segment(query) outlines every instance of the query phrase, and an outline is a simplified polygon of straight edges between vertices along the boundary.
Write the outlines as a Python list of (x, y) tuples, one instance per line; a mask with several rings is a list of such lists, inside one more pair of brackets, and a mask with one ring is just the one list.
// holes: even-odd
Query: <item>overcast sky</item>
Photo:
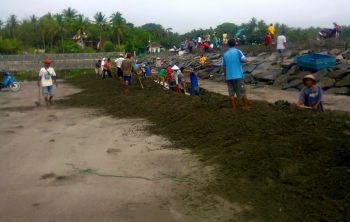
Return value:
[(91, 18), (97, 11), (101, 11), (108, 16), (117, 11), (121, 12), (128, 22), (134, 23), (137, 26), (152, 22), (160, 24), (165, 28), (172, 27), (174, 31), (182, 33), (189, 31), (193, 29), (215, 27), (224, 22), (233, 22), (237, 24), (249, 21), (251, 17), (262, 19), (269, 23), (274, 22), (284, 23), (290, 26), (297, 27), (320, 26), (325, 27), (332, 26), (332, 22), (350, 25), (350, 0), (22, 0), (18, 1), (10, 0), (0, 0), (0, 19), (5, 21), (9, 15), (14, 14), (21, 19), (28, 17), (33, 14), (40, 16), (48, 12), (55, 13), (61, 12), (65, 8), (71, 7), (75, 9), (79, 12)]

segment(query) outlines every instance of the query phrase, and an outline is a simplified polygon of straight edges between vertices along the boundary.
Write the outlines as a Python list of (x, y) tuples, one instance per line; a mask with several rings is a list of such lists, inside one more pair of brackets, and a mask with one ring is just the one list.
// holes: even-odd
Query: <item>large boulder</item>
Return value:
[(331, 78), (324, 77), (322, 78), (318, 81), (318, 85), (324, 89), (328, 89), (334, 86), (336, 82), (335, 80)]
[(343, 70), (339, 70), (332, 72), (328, 73), (326, 76), (330, 78), (338, 79), (342, 79), (343, 78), (349, 74), (350, 74), (350, 69), (341, 69)]
[(252, 70), (252, 75), (254, 76), (262, 73), (266, 73), (267, 71), (268, 70), (272, 68), (272, 66), (270, 62), (266, 62), (259, 64), (254, 70), (253, 72)]
[(279, 69), (269, 69), (264, 72), (259, 73), (254, 75), (252, 72), (253, 77), (260, 81), (267, 82), (274, 81), (280, 74), (281, 76), (281, 70)]
[(328, 69), (323, 69), (321, 70), (317, 71), (319, 72), (314, 73), (314, 74), (316, 77), (317, 78), (325, 77), (329, 72), (328, 73)]
[(243, 68), (244, 73), (251, 73), (256, 69), (258, 65), (254, 64), (248, 64), (247, 66), (246, 64)]
[(350, 75), (345, 76), (343, 79), (339, 80), (341, 81), (336, 82), (336, 85), (337, 87), (350, 86)]
[(303, 88), (303, 83), (302, 79), (295, 79), (291, 81), (286, 84), (285, 83), (282, 87), (283, 90), (285, 90), (289, 88), (295, 88), (299, 89), (299, 90)]
[(332, 94), (343, 95), (349, 95), (350, 93), (350, 89), (347, 87), (333, 87), (335, 88), (331, 88), (325, 92), (328, 94)]

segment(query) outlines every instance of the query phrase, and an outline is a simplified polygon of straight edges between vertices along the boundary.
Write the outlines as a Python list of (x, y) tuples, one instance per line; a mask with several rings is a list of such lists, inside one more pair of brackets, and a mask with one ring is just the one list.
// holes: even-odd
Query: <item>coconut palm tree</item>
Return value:
[(15, 15), (10, 15), (10, 16), (7, 21), (7, 26), (9, 27), (10, 33), (10, 35), (13, 39), (14, 37), (15, 31), (18, 25), (18, 23), (17, 16)]
[(58, 34), (60, 37), (62, 51), (64, 54), (64, 40), (65, 26), (65, 22), (64, 18), (62, 14), (55, 14), (54, 17), (54, 19), (58, 28)]
[(37, 20), (38, 20), (36, 16), (35, 15), (31, 15), (33, 16), (30, 16), (30, 21), (33, 26), (33, 31), (36, 32), (37, 28)]
[(128, 27), (126, 23), (126, 20), (123, 18), (121, 13), (120, 12), (116, 12), (115, 14), (114, 12), (110, 18), (110, 23), (112, 27), (113, 32), (117, 39), (117, 44), (120, 45), (121, 43), (125, 32)]
[(95, 21), (95, 24), (99, 26), (100, 35), (99, 44), (99, 48), (102, 48), (102, 34), (104, 27), (105, 26), (107, 21), (106, 20), (105, 14), (104, 16), (102, 13), (103, 12), (97, 12), (94, 17)]
[(77, 12), (76, 10), (71, 8), (72, 7), (68, 7), (68, 8), (63, 10), (62, 13), (64, 17), (67, 20), (71, 20), (69, 21), (76, 19), (77, 17)]

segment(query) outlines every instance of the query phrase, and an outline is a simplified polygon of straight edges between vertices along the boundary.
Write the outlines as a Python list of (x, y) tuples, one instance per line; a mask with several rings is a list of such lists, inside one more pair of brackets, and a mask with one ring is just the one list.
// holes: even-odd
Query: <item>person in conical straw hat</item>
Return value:
[(324, 112), (323, 101), (323, 92), (322, 88), (318, 85), (316, 84), (317, 82), (315, 76), (310, 74), (311, 75), (306, 75), (303, 79), (304, 86), (305, 86), (301, 91), (299, 97), (299, 99), (297, 105), (301, 107), (304, 107), (309, 108), (317, 112)]

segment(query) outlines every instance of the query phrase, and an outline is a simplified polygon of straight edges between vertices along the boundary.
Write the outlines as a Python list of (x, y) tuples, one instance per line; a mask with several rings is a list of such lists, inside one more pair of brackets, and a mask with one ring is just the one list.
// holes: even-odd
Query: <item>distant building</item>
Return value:
[(162, 48), (160, 44), (155, 42), (152, 42), (148, 45), (149, 49), (149, 53), (159, 53), (161, 52), (161, 48)]

